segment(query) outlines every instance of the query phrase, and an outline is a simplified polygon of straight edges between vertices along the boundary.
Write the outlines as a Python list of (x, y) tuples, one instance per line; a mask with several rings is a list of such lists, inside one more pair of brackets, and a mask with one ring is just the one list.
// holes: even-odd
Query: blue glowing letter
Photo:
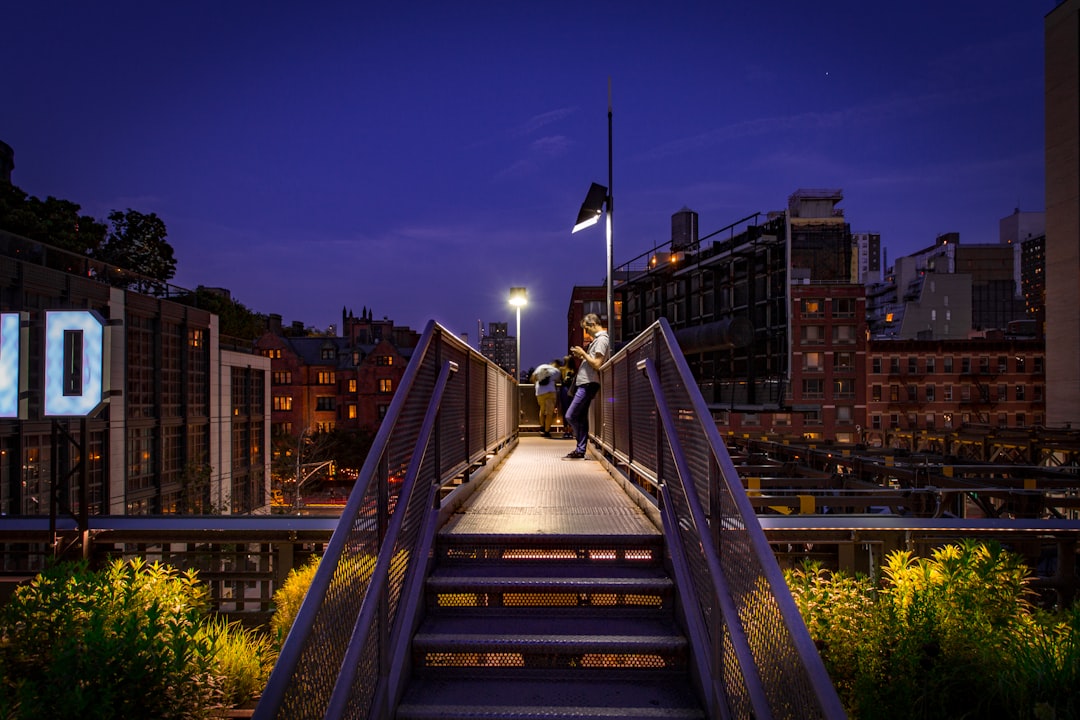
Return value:
[(103, 358), (104, 324), (95, 312), (87, 310), (46, 312), (45, 376), (44, 416), (86, 416), (98, 408), (103, 398)]

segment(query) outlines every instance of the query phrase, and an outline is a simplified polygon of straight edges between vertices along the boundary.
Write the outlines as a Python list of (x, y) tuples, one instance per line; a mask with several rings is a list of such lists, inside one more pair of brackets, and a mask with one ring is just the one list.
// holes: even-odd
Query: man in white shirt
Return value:
[(589, 406), (600, 388), (599, 371), (610, 355), (610, 341), (607, 330), (601, 325), (599, 316), (590, 312), (582, 319), (582, 327), (592, 339), (587, 350), (578, 345), (570, 349), (572, 355), (581, 362), (576, 377), (575, 394), (567, 411), (565, 419), (574, 429), (577, 444), (574, 450), (565, 456), (566, 459), (582, 459), (585, 455), (589, 430)]

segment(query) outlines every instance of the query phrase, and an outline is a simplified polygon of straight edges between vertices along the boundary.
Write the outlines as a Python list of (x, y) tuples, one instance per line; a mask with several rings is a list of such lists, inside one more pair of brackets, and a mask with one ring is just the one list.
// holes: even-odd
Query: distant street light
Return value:
[(510, 287), (509, 303), (516, 307), (516, 345), (515, 366), (514, 370), (516, 379), (520, 382), (521, 364), (520, 366), (521, 346), (521, 308), (527, 304), (527, 292), (525, 287)]
[(607, 327), (613, 340), (621, 338), (621, 334), (617, 333), (615, 325), (613, 290), (613, 203), (612, 180), (612, 121), (611, 82), (609, 77), (608, 93), (608, 186), (604, 186), (593, 182), (582, 205), (572, 233), (591, 226), (598, 222), (601, 214), (606, 207), (606, 249), (607, 255), (606, 278), (606, 316)]

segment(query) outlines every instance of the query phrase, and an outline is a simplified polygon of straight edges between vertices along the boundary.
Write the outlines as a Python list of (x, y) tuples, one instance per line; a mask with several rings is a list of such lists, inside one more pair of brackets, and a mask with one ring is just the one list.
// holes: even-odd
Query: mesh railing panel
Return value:
[[(469, 463), (466, 423), (477, 415), (479, 444), (503, 445), (516, 430), (500, 400), (509, 400), (514, 380), (433, 321), (426, 328), (370, 451), (254, 716), (258, 718), (366, 718), (390, 663), (401, 659), (389, 657), (386, 641), (397, 621), (404, 588), (413, 572), (427, 562), (420, 541), (434, 514), (433, 491)], [(458, 366), (438, 395), (440, 374), (448, 370), (451, 362)], [(479, 377), (481, 387), (473, 392), (470, 384)], [(483, 427), (501, 429), (484, 437)], [(417, 454), (419, 442), (425, 442), (424, 453)], [(421, 438), (429, 421), (431, 434)], [(360, 622), (363, 617), (372, 618), (369, 625)]]
[[(694, 596), (693, 608), (705, 636), (691, 638), (706, 654), (712, 692), (734, 717), (841, 718), (843, 710), (793, 601), (725, 447), (666, 321), (661, 320), (623, 349), (602, 370), (602, 386), (610, 389), (600, 412), (604, 425), (595, 432), (603, 450), (619, 457), (629, 453), (633, 472), (654, 476), (667, 486), (666, 525), (680, 537), (666, 539), (679, 544), (688, 577), (680, 578), (682, 592)], [(705, 527), (698, 526), (691, 501), (698, 502)], [(651, 368), (657, 381), (656, 389), (646, 371)], [(719, 567), (721, 577), (714, 577), (710, 567)], [(666, 428), (660, 420), (663, 412), (670, 421)], [(726, 604), (731, 614), (720, 611)]]

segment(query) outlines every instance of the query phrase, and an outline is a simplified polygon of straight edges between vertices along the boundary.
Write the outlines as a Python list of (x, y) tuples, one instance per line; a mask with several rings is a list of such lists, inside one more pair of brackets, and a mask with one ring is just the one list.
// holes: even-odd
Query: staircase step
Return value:
[(663, 537), (657, 534), (611, 535), (464, 534), (460, 533), (440, 533), (437, 544), (438, 563), (459, 563), (497, 560), (524, 563), (549, 563), (555, 561), (566, 564), (583, 563), (621, 563), (640, 564), (661, 563), (663, 559)]
[(571, 668), (632, 668), (636, 669), (681, 668), (686, 666), (687, 640), (674, 629), (669, 619), (597, 615), (586, 616), (552, 613), (533, 613), (529, 615), (440, 616), (426, 618), (413, 640), (414, 663), (420, 667)]
[(531, 720), (569, 718), (589, 720), (610, 720), (614, 718), (698, 719), (705, 717), (683, 676), (657, 672), (645, 677), (621, 678), (614, 674), (598, 678), (569, 677), (549, 672), (543, 678), (526, 672), (518, 675), (477, 678), (416, 676), (397, 709), (397, 720)]
[(664, 609), (669, 607), (674, 588), (673, 581), (658, 568), (597, 568), (589, 566), (576, 566), (572, 568), (550, 568), (546, 574), (543, 568), (531, 565), (524, 568), (511, 563), (437, 569), (426, 584), (429, 609), (454, 609), (554, 607), (614, 607), (634, 609)]

